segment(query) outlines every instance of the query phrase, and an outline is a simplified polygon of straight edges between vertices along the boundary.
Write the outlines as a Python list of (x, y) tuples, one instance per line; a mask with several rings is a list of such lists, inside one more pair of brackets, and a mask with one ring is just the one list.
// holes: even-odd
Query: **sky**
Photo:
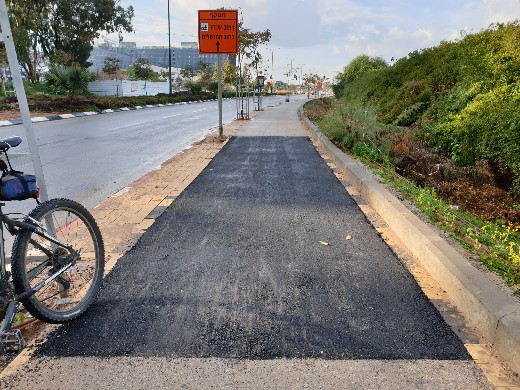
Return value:
[[(505, 23), (520, 18), (520, 0), (299, 0), (169, 0), (170, 5), (171, 35), (172, 46), (176, 46), (185, 41), (197, 41), (197, 26), (198, 10), (212, 10), (222, 7), (239, 10), (239, 18), (243, 20), (245, 26), (255, 31), (271, 30), (272, 38), (268, 45), (260, 50), (264, 59), (262, 67), (277, 80), (287, 80), (286, 73), (306, 74), (311, 72), (332, 79), (354, 58), (362, 54), (381, 57), (390, 64), (393, 59), (401, 58), (413, 51), (435, 46), (444, 40), (449, 41), (460, 39), (462, 32), (478, 32), (493, 23)], [(124, 34), (124, 41), (136, 42), (137, 46), (168, 46), (168, 0), (120, 0), (122, 7), (133, 6), (135, 14), (133, 24), (135, 32)], [(104, 36), (117, 41), (117, 35)]]

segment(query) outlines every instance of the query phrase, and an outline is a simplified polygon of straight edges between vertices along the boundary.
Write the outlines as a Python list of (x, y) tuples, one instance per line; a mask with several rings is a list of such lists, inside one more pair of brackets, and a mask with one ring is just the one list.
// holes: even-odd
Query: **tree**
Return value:
[(202, 86), (198, 83), (190, 80), (186, 82), (185, 81), (184, 86), (190, 93), (195, 94), (200, 93), (202, 90)]
[(134, 14), (131, 6), (125, 9), (119, 5), (122, 0), (27, 0), (25, 1), (12, 1), (7, 3), (16, 48), (24, 73), (30, 81), (37, 82), (40, 75), (38, 65), (41, 59), (57, 64), (68, 65), (76, 63), (83, 67), (88, 67), (88, 58), (93, 46), (94, 39), (99, 37), (101, 31), (122, 33), (123, 31), (132, 32), (131, 20)]
[(363, 76), (367, 72), (384, 68), (388, 66), (385, 60), (379, 57), (371, 57), (367, 55), (360, 55), (350, 62), (336, 78), (336, 82), (333, 88), (336, 97), (340, 98), (346, 85)]
[(189, 81), (193, 81), (193, 78), (196, 76), (196, 72), (193, 68), (188, 66), (188, 67), (185, 68), (180, 70), (180, 76), (185, 79), (189, 79)]
[(126, 75), (127, 79), (132, 80), (158, 81), (160, 80), (159, 74), (151, 69), (149, 60), (143, 58), (139, 58), (136, 62), (127, 69)]
[[(244, 73), (248, 76), (249, 71), (245, 69), (242, 70), (242, 65), (256, 69), (262, 59), (262, 57), (258, 50), (261, 45), (266, 44), (270, 41), (272, 35), (269, 29), (262, 31), (255, 32), (250, 29), (245, 27), (243, 21), (240, 21), (238, 27), (238, 69), (236, 69), (235, 78), (236, 79), (236, 75), (240, 72)], [(231, 84), (235, 84), (237, 80), (230, 83)], [(223, 7), (219, 9), (225, 10), (225, 8)]]
[(48, 25), (50, 6), (50, 0), (31, 0), (33, 1), (15, 2), (8, 2), (7, 4), (11, 27), (18, 58), (24, 73), (30, 81), (35, 82), (39, 81), (39, 77), (38, 66), (40, 62), (41, 46), (41, 37), (49, 34)]
[[(237, 73), (237, 68), (231, 61), (230, 56), (222, 63), (222, 85), (236, 85)], [(212, 80), (217, 82), (218, 76), (218, 71), (217, 67), (213, 67), (213, 73)]]
[(58, 65), (53, 65), (45, 75), (46, 84), (53, 87), (57, 93), (67, 93), (70, 98), (73, 98), (80, 94), (88, 93), (88, 82), (96, 80), (96, 75), (89, 71), (76, 65), (70, 67)]
[(119, 5), (120, 0), (53, 0), (55, 7), (50, 23), (52, 36), (49, 41), (48, 54), (53, 54), (60, 51), (71, 54), (68, 64), (77, 63), (83, 67), (91, 66), (87, 61), (93, 46), (94, 39), (100, 36), (100, 31), (105, 31), (109, 33), (117, 32), (120, 34), (124, 31), (131, 32), (133, 28), (130, 22), (134, 14), (132, 6), (125, 9)]
[(388, 66), (385, 60), (379, 57), (371, 57), (367, 55), (360, 55), (350, 62), (350, 64), (343, 69), (342, 79), (347, 82), (351, 82), (358, 78), (362, 76), (367, 72), (373, 70), (384, 68)]
[(267, 44), (271, 38), (271, 33), (269, 29), (263, 31), (255, 32), (250, 29), (244, 27), (243, 20), (239, 24), (239, 41), (238, 54), (240, 58), (240, 61), (247, 60), (251, 61), (249, 66), (255, 67), (259, 64), (262, 58), (257, 49), (263, 44)]
[(211, 79), (210, 68), (209, 64), (203, 61), (199, 61), (198, 81), (201, 86), (203, 89), (207, 89), (209, 83), (210, 83)]
[(111, 78), (117, 76), (117, 73), (120, 69), (120, 62), (121, 61), (116, 58), (112, 57), (106, 57), (104, 61), (104, 65), (102, 69), (102, 71), (110, 76)]

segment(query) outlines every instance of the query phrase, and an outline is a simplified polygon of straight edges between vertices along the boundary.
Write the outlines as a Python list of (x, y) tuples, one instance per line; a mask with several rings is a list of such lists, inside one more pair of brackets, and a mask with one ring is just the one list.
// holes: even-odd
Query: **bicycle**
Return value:
[[(24, 342), (20, 329), (13, 329), (13, 322), (21, 304), (34, 317), (45, 322), (59, 324), (71, 321), (82, 315), (92, 303), (101, 285), (105, 264), (103, 240), (99, 228), (90, 212), (80, 204), (69, 199), (59, 198), (39, 203), (38, 194), (29, 196), (35, 198), (38, 205), (27, 215), (16, 213), (4, 214), (2, 208), (7, 203), (0, 203), (0, 319), (3, 323), (0, 329), (0, 354), (24, 349)], [(0, 169), (5, 173), (22, 174), (13, 170), (6, 151), (21, 144), (22, 140), (18, 135), (0, 140), (0, 158), (6, 157), (0, 160)], [(15, 237), (12, 249), (11, 263), (9, 267), (5, 254), (4, 225), (9, 233)]]

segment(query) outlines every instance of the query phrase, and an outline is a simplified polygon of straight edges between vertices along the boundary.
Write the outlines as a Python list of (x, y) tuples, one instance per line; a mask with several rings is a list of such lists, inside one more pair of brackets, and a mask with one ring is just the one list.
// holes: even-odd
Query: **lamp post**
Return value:
[(275, 50), (279, 50), (281, 48), (274, 48), (276, 49), (271, 49), (271, 73), (274, 74), (274, 52)]
[(301, 88), (303, 88), (303, 66), (307, 65), (305, 64), (299, 64), (300, 74), (300, 80)]
[(172, 94), (172, 76), (171, 69), (172, 65), (171, 60), (171, 40), (170, 19), (170, 0), (168, 0), (168, 37), (169, 45), (168, 43), (169, 63), (169, 68), (168, 72), (169, 78), (169, 96), (173, 95)]

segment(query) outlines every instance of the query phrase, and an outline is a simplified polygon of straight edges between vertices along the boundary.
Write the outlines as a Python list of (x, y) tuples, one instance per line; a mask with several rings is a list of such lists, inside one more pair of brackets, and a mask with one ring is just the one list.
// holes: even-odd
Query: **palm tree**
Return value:
[(70, 66), (53, 65), (49, 69), (45, 76), (46, 83), (50, 86), (55, 88), (58, 93), (65, 93), (72, 99), (78, 95), (83, 94), (88, 92), (88, 83), (96, 79), (96, 75), (88, 70), (76, 65)]

